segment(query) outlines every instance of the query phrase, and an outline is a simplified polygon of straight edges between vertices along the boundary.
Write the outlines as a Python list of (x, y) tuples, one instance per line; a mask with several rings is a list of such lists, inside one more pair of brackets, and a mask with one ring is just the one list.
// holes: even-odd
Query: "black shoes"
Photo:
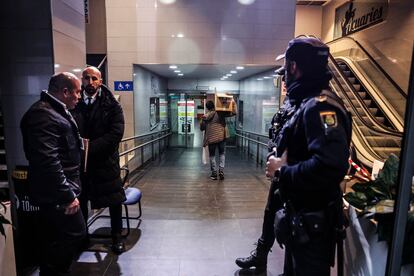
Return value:
[(212, 180), (217, 180), (218, 179), (217, 174), (217, 172), (216, 171), (212, 171), (210, 177)]
[(224, 172), (220, 170), (219, 173), (219, 178), (220, 180), (224, 180)]
[(219, 178), (220, 180), (224, 180), (224, 173), (221, 169), (218, 174), (218, 176), (216, 171), (212, 171), (210, 177), (213, 180), (217, 180)]
[(122, 237), (120, 234), (116, 234), (118, 235), (113, 236), (112, 240), (112, 244), (111, 249), (115, 254), (119, 255), (125, 252), (125, 245)]
[(267, 256), (265, 257), (258, 257), (256, 254), (256, 249), (249, 257), (241, 258), (237, 258), (235, 262), (239, 267), (244, 269), (248, 269), (252, 267), (255, 267), (256, 271), (265, 271), (267, 267)]
[(254, 267), (257, 272), (265, 271), (267, 268), (267, 258), (269, 251), (267, 248), (265, 248), (263, 244), (259, 241), (256, 249), (252, 251), (250, 256), (243, 258), (237, 258), (235, 262), (240, 268), (247, 269)]

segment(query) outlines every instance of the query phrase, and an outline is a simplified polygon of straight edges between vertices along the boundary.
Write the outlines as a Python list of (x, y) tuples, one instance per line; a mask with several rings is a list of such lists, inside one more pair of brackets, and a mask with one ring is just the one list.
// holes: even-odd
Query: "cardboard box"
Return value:
[(233, 97), (232, 95), (228, 95), (223, 93), (216, 93), (215, 95), (214, 93), (214, 98), (215, 110), (218, 111), (228, 111), (232, 112), (233, 110), (233, 104), (232, 106)]

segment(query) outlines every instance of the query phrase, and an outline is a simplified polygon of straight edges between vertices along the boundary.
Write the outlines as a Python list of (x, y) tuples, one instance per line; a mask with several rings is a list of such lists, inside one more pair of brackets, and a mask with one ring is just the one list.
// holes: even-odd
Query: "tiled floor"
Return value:
[[(139, 228), (133, 230), (127, 240), (127, 251), (119, 256), (113, 255), (108, 249), (109, 244), (104, 241), (95, 240), (92, 249), (98, 251), (84, 251), (73, 267), (73, 275), (91, 275), (186, 276), (277, 275), (282, 272), (283, 260), (283, 251), (276, 244), (269, 258), (269, 264), (267, 273), (256, 274), (253, 270), (244, 271), (239, 269), (234, 262), (235, 258), (248, 255), (261, 232), (262, 217), (267, 195), (269, 184), (265, 177), (263, 168), (256, 168), (254, 161), (248, 160), (235, 149), (227, 149), (226, 179), (222, 181), (209, 180), (209, 167), (201, 165), (201, 149), (169, 149), (161, 163), (156, 163), (136, 184), (143, 192), (142, 204), (143, 214)], [(93, 226), (100, 227), (107, 226), (106, 221), (101, 220)], [(130, 207), (130, 213), (137, 214), (137, 208)]]

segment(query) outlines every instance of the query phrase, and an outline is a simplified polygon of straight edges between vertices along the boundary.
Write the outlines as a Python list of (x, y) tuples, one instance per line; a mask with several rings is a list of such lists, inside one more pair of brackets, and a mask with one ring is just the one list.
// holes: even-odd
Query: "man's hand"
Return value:
[(65, 209), (65, 214), (68, 215), (72, 215), (78, 212), (79, 208), (80, 208), (80, 204), (78, 199), (76, 197)]
[(275, 155), (270, 156), (267, 163), (266, 164), (266, 176), (272, 178), (274, 175), (275, 171), (280, 169), (283, 166), (287, 165), (287, 151), (285, 151), (280, 158), (273, 156)]

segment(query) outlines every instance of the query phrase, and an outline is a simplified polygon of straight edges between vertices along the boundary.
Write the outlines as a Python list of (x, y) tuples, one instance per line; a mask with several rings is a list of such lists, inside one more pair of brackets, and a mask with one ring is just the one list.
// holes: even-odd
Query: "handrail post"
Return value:
[(152, 134), (151, 136), (151, 146), (152, 160), (153, 162), (155, 160), (154, 153), (154, 145), (153, 138), (154, 138)]
[(158, 136), (158, 159), (160, 163), (161, 160), (161, 138), (159, 137), (162, 137), (162, 133), (161, 132)]
[[(124, 159), (124, 165), (127, 165), (128, 163), (128, 154), (125, 154)], [(127, 142), (124, 142), (123, 147), (123, 151), (126, 151), (128, 149)]]
[[(250, 141), (251, 140), (247, 139), (247, 158), (249, 158), (250, 148)], [(250, 136), (248, 133), (247, 138), (250, 138)]]
[(256, 167), (258, 166), (259, 160), (259, 142), (260, 138), (258, 137), (257, 137), (256, 152)]
[(144, 163), (144, 147), (141, 147), (141, 167)]

